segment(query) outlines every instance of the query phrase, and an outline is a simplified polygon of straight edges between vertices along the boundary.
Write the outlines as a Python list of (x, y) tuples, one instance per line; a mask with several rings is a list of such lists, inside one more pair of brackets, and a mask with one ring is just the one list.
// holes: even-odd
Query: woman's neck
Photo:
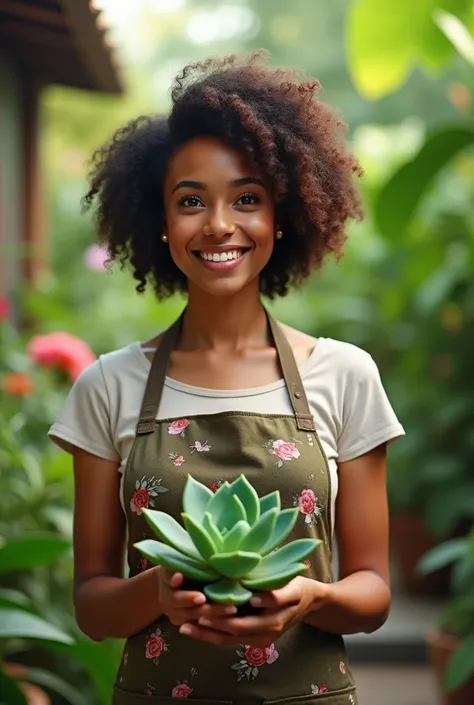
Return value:
[(207, 349), (227, 351), (237, 351), (244, 348), (266, 346), (270, 343), (266, 314), (258, 292), (255, 287), (249, 287), (236, 296), (220, 297), (210, 296), (201, 291), (195, 292), (190, 291), (188, 303), (184, 318), (181, 339), (179, 347), (184, 350), (201, 349)]

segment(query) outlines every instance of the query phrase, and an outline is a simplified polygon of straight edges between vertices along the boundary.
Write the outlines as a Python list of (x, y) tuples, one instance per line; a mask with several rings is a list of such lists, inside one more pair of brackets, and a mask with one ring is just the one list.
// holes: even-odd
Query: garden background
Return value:
[[(46, 180), (47, 266), (32, 286), (18, 285), (13, 293), (0, 301), (0, 574), (0, 679), (8, 705), (26, 702), (17, 681), (1, 664), (9, 660), (28, 665), (26, 677), (46, 690), (56, 703), (106, 705), (122, 645), (88, 642), (75, 627), (71, 602), (71, 512), (73, 492), (71, 459), (49, 445), (45, 434), (80, 367), (96, 355), (153, 335), (174, 319), (184, 304), (180, 297), (158, 305), (151, 294), (137, 296), (129, 272), (107, 271), (95, 242), (91, 218), (81, 214), (80, 200), (85, 190), (86, 163), (94, 149), (124, 121), (142, 112), (162, 112), (168, 107), (170, 80), (183, 64), (209, 56), (266, 47), (274, 64), (300, 67), (322, 81), (324, 98), (339, 108), (349, 126), (348, 137), (364, 168), (363, 194), (368, 214), (363, 224), (351, 227), (345, 259), (314, 276), (304, 289), (269, 307), (282, 320), (313, 335), (339, 338), (363, 347), (374, 356), (392, 402), (408, 434), (390, 450), (389, 480), (394, 566), (400, 592), (446, 599), (450, 617), (442, 627), (464, 640), (443, 689), (467, 680), (474, 672), (474, 378), (471, 359), (474, 342), (474, 131), (473, 114), (474, 16), (472, 0), (334, 0), (330, 1), (286, 0), (111, 0), (101, 2), (124, 78), (125, 92), (116, 97), (59, 87), (49, 87), (42, 92), (42, 155)], [(442, 549), (425, 560), (426, 570), (454, 562), (454, 571), (440, 571), (426, 581), (412, 567), (427, 547), (442, 542)], [(402, 551), (416, 546), (419, 554), (407, 556)], [(75, 337), (40, 338), (61, 332)], [(24, 326), (16, 324), (18, 311)]]

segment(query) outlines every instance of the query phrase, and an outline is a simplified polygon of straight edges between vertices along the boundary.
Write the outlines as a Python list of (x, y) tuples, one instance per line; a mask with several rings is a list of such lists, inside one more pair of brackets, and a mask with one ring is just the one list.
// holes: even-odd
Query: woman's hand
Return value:
[(156, 567), (156, 571), (158, 582), (158, 594), (160, 606), (163, 612), (174, 625), (180, 626), (184, 624), (196, 622), (201, 618), (216, 619), (235, 614), (237, 608), (227, 605), (221, 605), (207, 604), (205, 595), (201, 592), (184, 590), (179, 589), (185, 579), (181, 573), (172, 573), (161, 567)]
[(285, 631), (294, 624), (303, 620), (307, 614), (323, 605), (327, 598), (329, 586), (304, 577), (297, 577), (280, 589), (256, 595), (251, 599), (251, 604), (262, 609), (261, 613), (255, 616), (237, 617), (215, 617), (201, 616), (196, 623), (184, 622), (179, 633), (218, 645), (230, 645), (243, 644), (263, 648), (270, 646)]

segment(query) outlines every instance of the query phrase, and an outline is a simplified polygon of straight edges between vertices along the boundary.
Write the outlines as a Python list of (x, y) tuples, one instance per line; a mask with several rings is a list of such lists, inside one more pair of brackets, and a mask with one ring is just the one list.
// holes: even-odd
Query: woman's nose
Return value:
[(218, 237), (220, 238), (231, 235), (235, 232), (235, 225), (228, 209), (221, 207), (213, 210), (210, 214), (209, 220), (204, 227), (203, 230), (204, 235)]

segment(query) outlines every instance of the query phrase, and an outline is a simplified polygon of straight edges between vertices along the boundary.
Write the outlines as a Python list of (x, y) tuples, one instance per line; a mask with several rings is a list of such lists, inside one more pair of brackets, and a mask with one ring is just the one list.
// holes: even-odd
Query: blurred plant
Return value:
[(448, 692), (458, 689), (474, 676), (474, 524), (467, 536), (447, 541), (434, 548), (423, 557), (419, 565), (419, 571), (423, 574), (428, 574), (448, 566), (452, 566), (452, 597), (448, 602), (439, 620), (439, 627), (445, 633), (459, 638), (459, 643), (447, 666), (444, 678), (444, 685)]

